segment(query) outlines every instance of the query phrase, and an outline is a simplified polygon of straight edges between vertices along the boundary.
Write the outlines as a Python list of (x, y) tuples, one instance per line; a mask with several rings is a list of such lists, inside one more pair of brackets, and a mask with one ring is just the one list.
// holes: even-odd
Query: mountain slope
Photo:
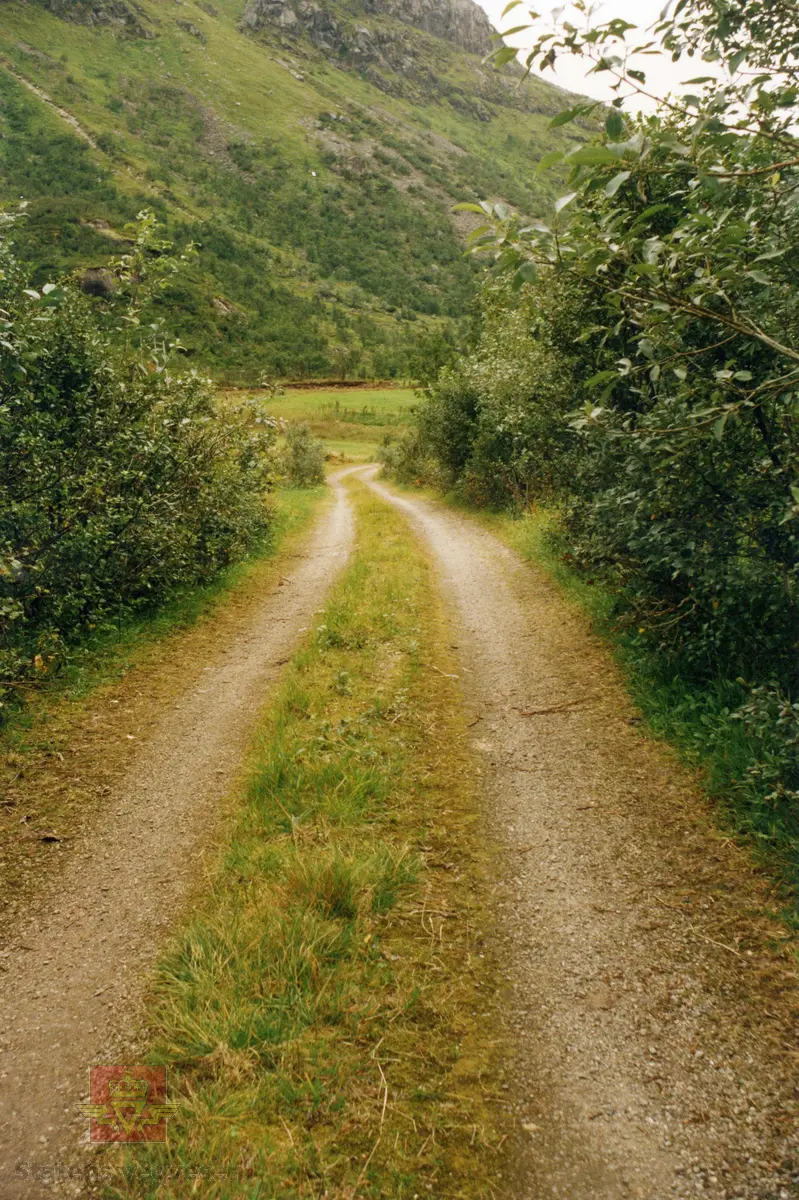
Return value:
[(474, 267), (462, 254), (462, 223), (450, 213), (454, 202), (486, 197), (506, 200), (533, 216), (547, 206), (551, 184), (535, 174), (535, 159), (568, 137), (548, 129), (550, 116), (564, 106), (564, 92), (533, 78), (519, 88), (513, 75), (483, 68), (480, 57), (490, 46), (490, 28), (482, 10), (468, 0), (216, 0), (206, 3), (170, 0), (0, 0), (0, 202), (29, 201), (21, 239), (39, 280), (68, 269), (102, 265), (119, 252), (120, 234), (143, 206), (154, 210), (176, 240), (200, 245), (198, 264), (163, 299), (169, 322), (195, 361), (230, 379), (254, 378), (263, 373), (401, 375), (420, 328), (445, 327), (463, 318), (469, 303)]

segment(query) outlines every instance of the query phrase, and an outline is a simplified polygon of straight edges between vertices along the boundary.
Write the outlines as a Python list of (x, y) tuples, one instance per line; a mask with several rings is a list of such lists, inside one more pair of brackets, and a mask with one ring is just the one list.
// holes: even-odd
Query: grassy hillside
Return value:
[[(515, 81), (482, 68), (480, 57), (387, 15), (360, 17), (354, 5), (326, 5), (338, 30), (338, 44), (319, 50), (300, 25), (289, 32), (273, 21), (242, 25), (247, 0), (215, 0), (211, 3), (87, 0), (67, 6), (59, 0), (2, 0), (0, 52), (0, 203), (30, 202), (19, 241), (39, 283), (62, 272), (103, 264), (118, 253), (128, 224), (144, 206), (154, 210), (177, 241), (199, 243), (197, 264), (161, 301), (171, 327), (185, 343), (188, 357), (224, 380), (253, 380), (263, 373), (302, 376), (398, 376), (406, 372), (409, 351), (423, 330), (463, 322), (470, 301), (473, 266), (462, 254), (462, 230), (449, 210), (455, 202), (488, 196), (504, 199), (533, 215), (547, 208), (549, 180), (533, 171), (535, 160), (567, 136), (548, 129), (550, 116), (564, 106), (563, 94), (535, 79), (517, 89)], [(364, 19), (373, 43), (359, 59), (351, 39), (365, 36)], [(81, 23), (121, 16), (126, 23)]]

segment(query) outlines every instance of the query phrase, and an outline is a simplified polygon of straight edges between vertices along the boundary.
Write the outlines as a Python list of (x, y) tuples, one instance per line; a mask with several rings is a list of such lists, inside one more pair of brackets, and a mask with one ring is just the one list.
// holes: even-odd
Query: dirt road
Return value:
[(477, 524), (434, 504), (399, 496), (372, 480), (373, 489), (402, 510), (433, 552), (453, 614), (465, 699), (473, 708), (474, 747), (483, 757), (486, 835), (497, 843), (496, 929), (507, 980), (507, 1012), (517, 1052), (508, 1091), (517, 1136), (510, 1150), (506, 1200), (605, 1200), (709, 1197), (736, 1200), (796, 1196), (796, 977), (787, 952), (769, 943), (781, 930), (768, 917), (767, 886), (753, 873), (748, 857), (717, 832), (690, 779), (666, 750), (642, 737), (613, 665), (552, 585)]
[[(374, 480), (372, 468), (365, 475), (375, 491), (400, 509), (433, 553), (450, 611), (477, 761), (482, 763), (485, 835), (496, 856), (493, 930), (507, 988), (503, 1001), (515, 1054), (506, 1088), (511, 1121), (503, 1200), (671, 1200), (784, 1200), (797, 1195), (796, 974), (778, 922), (769, 916), (768, 883), (752, 869), (749, 857), (718, 831), (699, 792), (669, 752), (643, 737), (614, 666), (555, 588), (476, 523), (422, 499), (398, 496)], [(0, 983), (2, 1046), (0, 1053), (0, 1197), (27, 1200), (53, 1195), (46, 1181), (82, 1133), (74, 1100), (85, 1091), (88, 1065), (121, 1056), (138, 1025), (140, 986), (189, 885), (202, 877), (201, 860), (218, 807), (238, 768), (271, 681), (345, 558), (353, 534), (346, 501), (337, 482), (336, 499), (287, 586), (268, 596), (243, 635), (226, 646), (138, 754), (100, 829), (74, 847), (54, 893), (18, 931)]]
[(333, 478), (334, 498), (284, 584), (265, 597), (240, 637), (224, 646), (205, 668), (201, 686), (190, 689), (158, 723), (156, 733), (137, 756), (116, 797), (106, 807), (101, 828), (89, 831), (74, 847), (53, 891), (13, 933), (11, 953), (3, 958), (0, 989), (0, 1197), (29, 1200), (52, 1193), (47, 1181), (63, 1172), (84, 1124), (74, 1102), (87, 1091), (89, 1065), (114, 1060), (138, 1026), (140, 991), (156, 953), (198, 870), (219, 806), (246, 754), (249, 736), (281, 667), (348, 556), (353, 534), (350, 510), (342, 484)]

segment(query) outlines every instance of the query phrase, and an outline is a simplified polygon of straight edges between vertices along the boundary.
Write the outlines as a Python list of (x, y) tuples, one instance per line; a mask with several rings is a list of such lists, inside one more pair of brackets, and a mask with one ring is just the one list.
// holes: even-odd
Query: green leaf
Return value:
[(713, 426), (713, 434), (717, 441), (721, 441), (723, 437), (727, 422), (732, 412), (728, 410), (723, 413), (716, 421)]
[(611, 179), (605, 187), (605, 194), (609, 197), (614, 196), (623, 183), (629, 179), (632, 173), (630, 170), (619, 172)]
[(510, 0), (510, 2), (506, 5), (501, 14), (500, 19), (504, 19), (505, 16), (515, 8), (521, 4), (523, 0)]
[(557, 128), (571, 122), (584, 113), (585, 105), (579, 105), (571, 109), (565, 110), (555, 116), (550, 122), (550, 128)]
[(668, 135), (660, 138), (661, 144), (673, 150), (682, 157), (687, 157), (690, 153), (690, 146), (682, 142), (677, 137)]
[(557, 199), (555, 203), (555, 212), (559, 213), (569, 204), (574, 200), (577, 195), (577, 192), (571, 192)]
[(489, 57), (495, 67), (499, 67), (504, 65), (517, 57), (518, 50), (513, 47), (505, 46)]
[(631, 232), (637, 232), (644, 226), (651, 217), (665, 210), (670, 206), (661, 202), (649, 206), (642, 211), (633, 223), (631, 227)]
[(631, 154), (640, 158), (649, 145), (648, 141), (640, 132), (635, 134), (630, 138), (624, 141), (614, 143), (608, 147), (614, 154), (616, 158), (620, 158), (626, 155)]
[(619, 372), (612, 370), (602, 370), (587, 380), (585, 384), (585, 388), (595, 388), (612, 381), (615, 382), (619, 380)]
[(478, 204), (467, 202), (461, 202), (452, 206), (452, 212), (463, 211), (467, 211), (476, 213), (482, 216), (485, 216), (485, 210)]
[(582, 146), (568, 154), (565, 161), (570, 165), (581, 165), (594, 166), (605, 165), (618, 162), (618, 155), (606, 146)]
[(624, 135), (625, 125), (622, 114), (615, 110), (608, 114), (605, 123), (605, 130), (607, 135), (611, 140), (616, 141)]
[(549, 167), (558, 163), (563, 159), (563, 152), (553, 150), (544, 154), (538, 162), (537, 169), (542, 170), (549, 168)]
[(745, 273), (747, 278), (751, 279), (765, 286), (769, 286), (771, 282), (770, 278), (763, 272), (758, 270), (750, 270)]
[(43, 306), (48, 307), (53, 307), (58, 305), (64, 298), (66, 293), (62, 287), (47, 284), (43, 290), (45, 294), (42, 301)]
[(519, 267), (518, 274), (524, 282), (532, 283), (538, 278), (538, 269), (536, 263), (532, 261), (527, 261)]

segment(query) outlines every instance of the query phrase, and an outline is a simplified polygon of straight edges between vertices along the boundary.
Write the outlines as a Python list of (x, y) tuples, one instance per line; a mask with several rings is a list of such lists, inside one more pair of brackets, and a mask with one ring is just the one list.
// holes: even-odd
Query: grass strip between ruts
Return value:
[(95, 1160), (106, 1197), (210, 1198), (389, 1197), (488, 1197), (495, 1194), (499, 1146), (497, 978), (486, 943), (487, 917), (482, 906), (486, 848), (479, 827), (465, 729), (448, 655), (449, 639), (428, 563), (397, 512), (355, 483), (358, 530), (355, 556), (270, 707), (259, 735), (249, 779), (208, 892), (161, 959), (151, 994), (152, 1062), (169, 1063), (171, 1095), (179, 1104), (166, 1143), (119, 1148)]

